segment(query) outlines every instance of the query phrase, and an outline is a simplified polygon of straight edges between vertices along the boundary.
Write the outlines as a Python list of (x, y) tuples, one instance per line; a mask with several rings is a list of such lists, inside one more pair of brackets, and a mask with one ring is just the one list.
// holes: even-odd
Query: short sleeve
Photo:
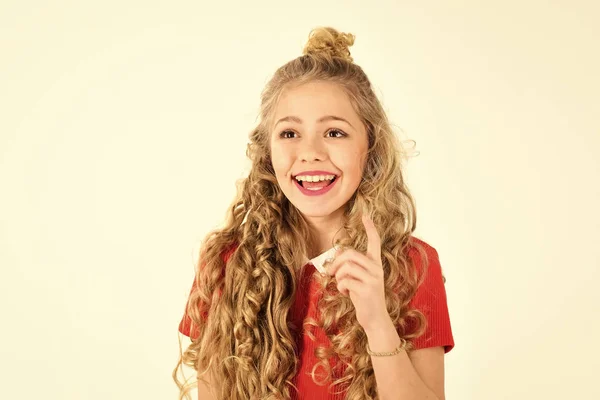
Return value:
[[(184, 313), (178, 328), (179, 332), (193, 340), (197, 338), (199, 334), (199, 327), (193, 321), (188, 312), (191, 295), (197, 288), (196, 282), (194, 278), (190, 292)], [(231, 256), (237, 248), (237, 244), (233, 244), (225, 248), (221, 254), (221, 256), (225, 264), (226, 264)], [(200, 316), (201, 322), (206, 321), (208, 317), (208, 311), (203, 311)], [(196, 306), (200, 309), (205, 309), (200, 302)], [(222, 271), (223, 277), (225, 274), (225, 270)]]
[[(416, 349), (442, 346), (447, 354), (454, 346), (454, 340), (450, 320), (445, 285), (440, 263), (439, 256), (436, 250), (432, 247), (423, 242), (422, 243), (428, 258), (428, 266), (424, 280), (417, 290), (416, 294), (411, 301), (411, 306), (421, 311), (424, 315), (427, 321), (426, 328), (423, 334), (417, 338), (413, 339), (412, 343)], [(415, 250), (412, 254), (417, 271), (422, 272), (420, 254)]]

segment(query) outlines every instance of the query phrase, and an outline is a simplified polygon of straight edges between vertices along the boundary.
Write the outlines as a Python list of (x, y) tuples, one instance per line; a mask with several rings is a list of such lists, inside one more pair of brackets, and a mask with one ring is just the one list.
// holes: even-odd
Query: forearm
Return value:
[[(400, 353), (392, 356), (371, 356), (371, 359), (377, 384), (377, 388), (380, 400), (439, 400), (432, 390), (427, 387), (414, 368), (407, 352), (403, 349)], [(401, 342), (400, 338), (391, 320), (381, 327), (366, 333), (371, 351), (376, 352), (387, 352), (391, 351), (399, 346)]]

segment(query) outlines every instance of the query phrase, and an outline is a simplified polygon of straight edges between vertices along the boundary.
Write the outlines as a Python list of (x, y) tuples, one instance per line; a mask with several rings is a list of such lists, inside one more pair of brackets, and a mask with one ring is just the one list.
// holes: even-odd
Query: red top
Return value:
[[(411, 305), (421, 311), (428, 321), (426, 329), (423, 335), (411, 341), (416, 349), (443, 346), (446, 354), (455, 346), (450, 322), (445, 289), (437, 250), (415, 237), (412, 238), (423, 246), (428, 256), (429, 264), (427, 276), (411, 301)], [(321, 345), (326, 347), (330, 345), (329, 340), (322, 329), (312, 329), (317, 341), (313, 341), (306, 333), (297, 339), (298, 359), (299, 357), (298, 371), (293, 381), (299, 392), (291, 390), (293, 400), (344, 400), (345, 393), (334, 394), (328, 392), (328, 385), (320, 386), (314, 383), (310, 374), (313, 366), (319, 361), (314, 354), (315, 348)], [(318, 284), (313, 274), (316, 270), (309, 262), (302, 270), (294, 304), (290, 313), (290, 321), (297, 326), (301, 326), (304, 319), (310, 317), (317, 319)], [(198, 334), (197, 327), (191, 328), (191, 318), (185, 313), (179, 325), (179, 331), (183, 334), (192, 338), (196, 338)], [(417, 269), (420, 270), (420, 257), (414, 246), (409, 252)], [(228, 252), (225, 257), (226, 261), (232, 253)], [(317, 369), (314, 373), (318, 375), (321, 371)], [(340, 391), (338, 387), (333, 391)]]

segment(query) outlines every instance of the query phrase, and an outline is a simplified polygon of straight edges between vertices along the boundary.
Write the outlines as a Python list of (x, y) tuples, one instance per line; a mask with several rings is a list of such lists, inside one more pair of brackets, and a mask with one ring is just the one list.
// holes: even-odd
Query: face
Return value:
[(368, 140), (366, 130), (360, 118), (353, 108), (345, 91), (338, 84), (326, 82), (313, 82), (287, 89), (282, 95), (276, 109), (270, 134), (271, 158), (278, 183), (286, 197), (304, 216), (313, 221), (331, 218), (340, 218), (344, 211), (343, 207), (356, 191), (361, 180), (368, 147)]

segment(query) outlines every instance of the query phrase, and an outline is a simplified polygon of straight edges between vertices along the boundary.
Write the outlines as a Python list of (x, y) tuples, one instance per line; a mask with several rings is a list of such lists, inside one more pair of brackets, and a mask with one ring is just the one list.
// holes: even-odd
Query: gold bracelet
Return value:
[(379, 356), (377, 357), (385, 356), (391, 356), (399, 354), (406, 346), (407, 342), (404, 338), (400, 338), (401, 342), (399, 346), (394, 350), (390, 352), (375, 352), (371, 351), (369, 346), (367, 342), (367, 353), (371, 356)]

